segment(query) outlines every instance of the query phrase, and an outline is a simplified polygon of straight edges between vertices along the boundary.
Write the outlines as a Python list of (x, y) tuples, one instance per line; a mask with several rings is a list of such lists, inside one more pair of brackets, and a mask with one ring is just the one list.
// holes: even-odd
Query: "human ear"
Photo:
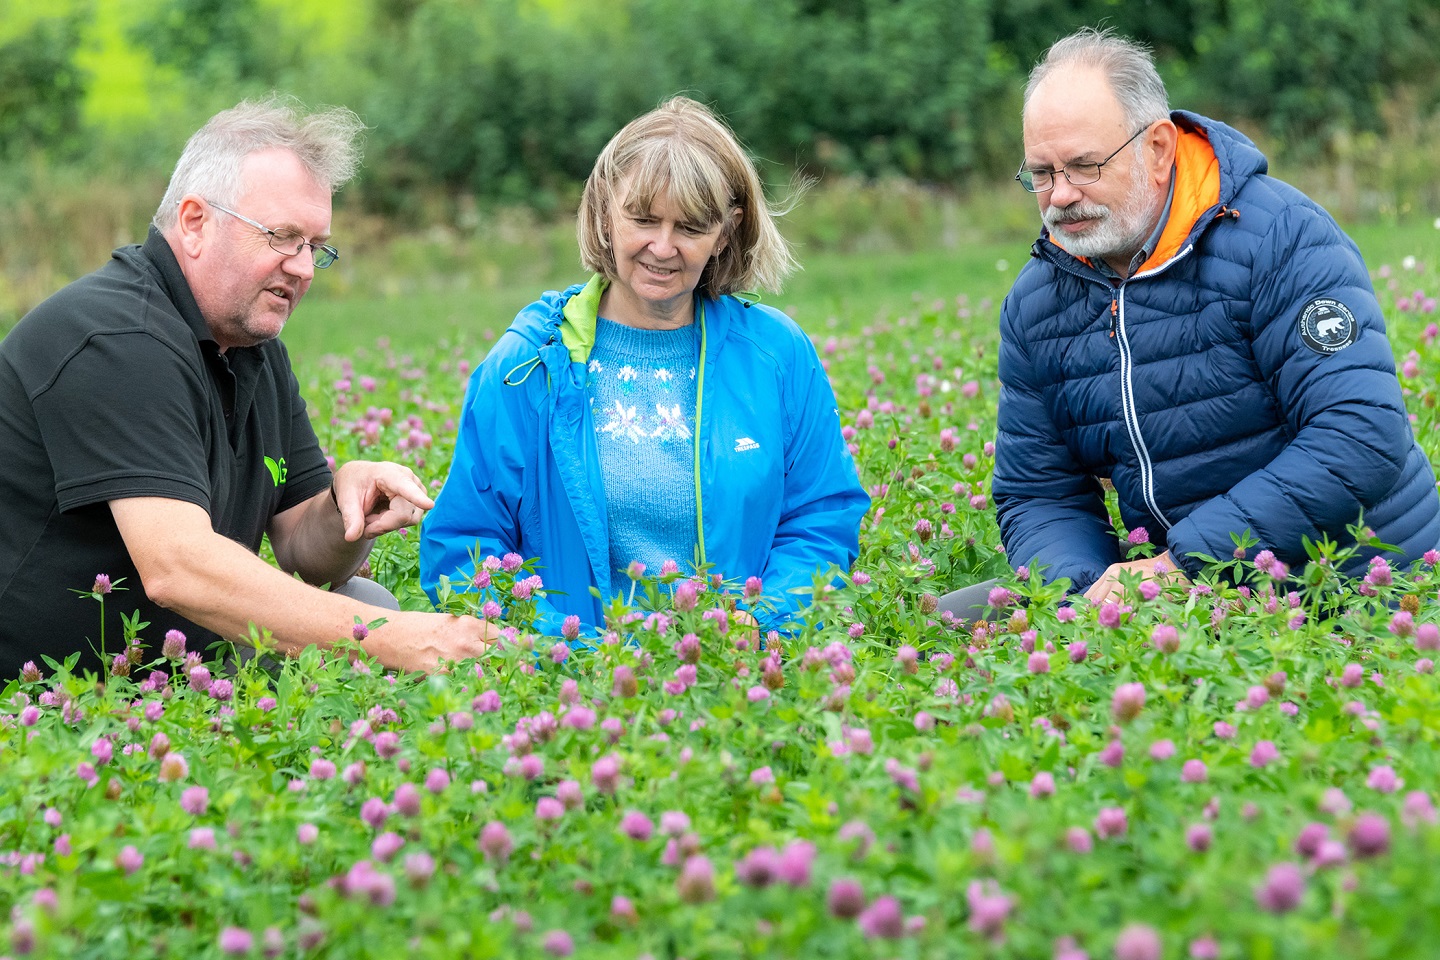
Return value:
[(1157, 185), (1168, 184), (1172, 167), (1176, 156), (1178, 140), (1178, 130), (1173, 121), (1166, 119), (1155, 124), (1145, 140), (1145, 155), (1151, 176)]
[(198, 196), (191, 194), (182, 198), (178, 205), (175, 230), (180, 252), (193, 259), (199, 256), (204, 246), (205, 236), (206, 211), (204, 205)]

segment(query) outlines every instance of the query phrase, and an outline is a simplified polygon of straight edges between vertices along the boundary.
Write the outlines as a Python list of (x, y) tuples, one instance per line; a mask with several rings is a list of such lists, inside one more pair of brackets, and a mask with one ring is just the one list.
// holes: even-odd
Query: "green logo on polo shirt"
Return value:
[(275, 487), (277, 488), (286, 482), (288, 471), (283, 457), (278, 460), (273, 460), (267, 456), (264, 461), (270, 473)]

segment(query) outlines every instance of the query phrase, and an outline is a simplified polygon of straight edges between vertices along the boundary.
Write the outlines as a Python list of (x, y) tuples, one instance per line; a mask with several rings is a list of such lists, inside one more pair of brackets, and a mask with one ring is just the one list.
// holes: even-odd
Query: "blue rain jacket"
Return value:
[[(998, 431), (993, 489), (1002, 536), (1012, 564), (1042, 563), (1046, 579), (1066, 577), (1081, 592), (1122, 556), (1102, 502), (1101, 478), (1112, 481), (1126, 528), (1145, 527), (1192, 578), (1201, 570), (1194, 553), (1229, 559), (1234, 548), (1231, 534), (1248, 530), (1292, 568), (1306, 559), (1301, 538), (1350, 541), (1345, 528), (1360, 517), (1407, 562), (1440, 543), (1440, 506), (1434, 473), (1410, 427), (1380, 309), (1359, 250), (1322, 208), (1290, 186), (1266, 175), (1267, 160), (1247, 138), (1227, 126), (1192, 113), (1171, 114), (1181, 131), (1172, 215), (1154, 255), (1127, 280), (1113, 282), (1043, 233), (1002, 307)], [(1372, 553), (1364, 553), (1347, 571), (1359, 572)]]
[[(471, 554), (539, 557), (539, 573), (551, 594), (542, 602), (539, 629), (557, 636), (564, 616), (578, 614), (587, 637), (602, 623), (602, 603), (622, 590), (610, 565), (604, 491), (585, 381), (603, 281), (598, 277), (560, 293), (549, 292), (521, 312), (469, 380), (450, 475), (421, 528), (421, 583), (433, 601), (442, 575), (463, 590), (474, 573)], [(763, 629), (782, 629), (807, 602), (816, 571), (848, 570), (858, 553), (858, 529), (869, 503), (843, 439), (833, 392), (813, 345), (798, 325), (777, 310), (728, 297), (696, 301), (702, 353), (698, 367), (696, 451), (697, 555), (729, 580), (760, 576), (773, 607), (752, 610)], [(692, 558), (675, 558), (687, 572)]]

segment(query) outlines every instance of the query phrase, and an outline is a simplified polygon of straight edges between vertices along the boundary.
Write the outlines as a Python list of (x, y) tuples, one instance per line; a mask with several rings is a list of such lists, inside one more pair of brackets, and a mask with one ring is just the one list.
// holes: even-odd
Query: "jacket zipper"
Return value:
[(697, 367), (697, 382), (695, 424), (693, 435), (694, 461), (694, 483), (695, 489), (698, 559), (702, 567), (706, 562), (706, 556), (703, 527), (703, 517), (701, 471), (701, 431), (703, 407), (705, 366), (707, 353), (707, 333), (703, 298), (699, 304), (700, 343), (700, 355)]
[(1120, 372), (1122, 415), (1139, 464), (1141, 476), (1141, 491), (1146, 507), (1168, 532), (1173, 525), (1159, 508), (1155, 488), (1155, 471), (1140, 425), (1134, 391), (1133, 373), (1134, 363), (1125, 323), (1125, 288), (1128, 283), (1160, 273), (1190, 253), (1193, 248), (1191, 243), (1166, 262), (1147, 272), (1122, 280), (1112, 299), (1111, 310), (1111, 335), (1116, 341), (1120, 354)]

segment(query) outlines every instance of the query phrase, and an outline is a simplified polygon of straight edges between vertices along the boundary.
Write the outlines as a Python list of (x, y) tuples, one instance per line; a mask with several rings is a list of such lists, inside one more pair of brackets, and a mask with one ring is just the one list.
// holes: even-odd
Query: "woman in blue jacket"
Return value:
[(450, 475), (423, 527), (420, 577), (432, 600), (443, 577), (459, 590), (469, 587), (475, 555), (537, 557), (548, 595), (541, 606), (541, 630), (558, 635), (563, 617), (577, 615), (589, 636), (601, 622), (601, 609), (636, 562), (653, 574), (672, 560), (686, 573), (701, 565), (737, 584), (759, 576), (767, 600), (750, 611), (762, 629), (783, 628), (803, 604), (816, 573), (848, 568), (858, 553), (858, 527), (869, 504), (844, 443), (832, 390), (811, 341), (788, 316), (732, 295), (753, 286), (774, 290), (796, 266), (764, 200), (757, 170), (727, 127), (702, 105), (679, 96), (625, 126), (603, 150), (585, 186), (578, 220), (582, 265), (596, 273), (588, 283), (545, 295), (521, 311), (469, 382)]

